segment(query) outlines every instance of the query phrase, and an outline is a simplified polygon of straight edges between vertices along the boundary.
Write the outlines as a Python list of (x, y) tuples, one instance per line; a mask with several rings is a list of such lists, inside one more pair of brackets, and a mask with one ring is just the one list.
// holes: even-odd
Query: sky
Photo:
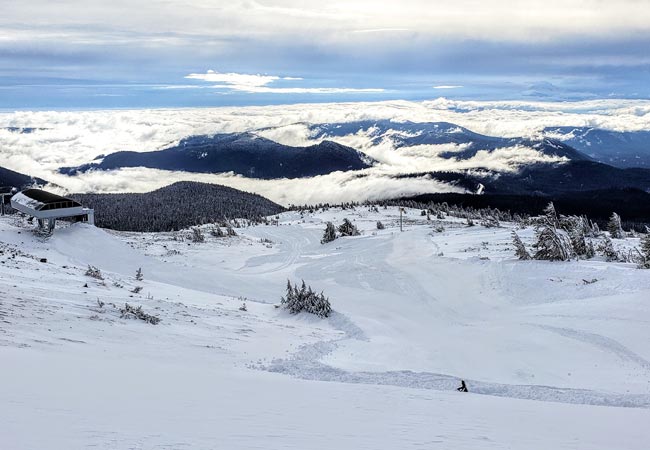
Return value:
[(2, 0), (0, 19), (0, 110), (141, 108), (262, 105), (349, 101), (452, 99), (511, 99), (568, 100), (615, 98), (649, 99), (650, 90), (650, 1), (646, 0), (427, 0), (358, 0), (354, 1), (270, 0), (192, 0), (180, 1), (158, 0)]

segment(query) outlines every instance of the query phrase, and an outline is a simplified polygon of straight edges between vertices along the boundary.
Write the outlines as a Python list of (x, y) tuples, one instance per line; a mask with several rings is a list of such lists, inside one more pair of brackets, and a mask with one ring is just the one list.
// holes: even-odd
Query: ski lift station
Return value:
[(94, 209), (85, 208), (77, 201), (64, 197), (39, 189), (27, 189), (12, 196), (10, 201), (13, 208), (30, 216), (37, 219), (39, 228), (44, 229), (47, 221), (47, 229), (50, 233), (54, 230), (57, 219), (70, 218), (77, 219), (77, 221), (85, 221), (94, 226)]
[(17, 191), (17, 189), (10, 187), (6, 187), (0, 186), (0, 215), (5, 215), (5, 205), (9, 204), (11, 198)]

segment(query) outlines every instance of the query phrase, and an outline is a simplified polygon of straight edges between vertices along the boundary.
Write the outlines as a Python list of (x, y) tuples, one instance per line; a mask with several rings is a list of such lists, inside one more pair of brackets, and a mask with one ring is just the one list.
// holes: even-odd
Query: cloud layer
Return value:
[[(535, 136), (546, 126), (589, 126), (621, 131), (650, 130), (650, 101), (612, 100), (573, 102), (479, 102), (453, 101), (442, 98), (433, 101), (417, 102), (338, 103), (236, 108), (133, 110), (128, 111), (28, 112), (0, 113), (0, 166), (49, 180), (70, 191), (83, 192), (141, 192), (154, 189), (178, 180), (199, 180), (224, 184), (264, 195), (283, 204), (351, 200), (450, 190), (449, 186), (424, 178), (395, 181), (390, 175), (439, 170), (459, 170), (486, 167), (501, 171), (515, 170), (520, 164), (550, 160), (531, 148), (519, 147), (498, 149), (492, 152), (480, 152), (469, 160), (443, 159), (439, 153), (459, 151), (463, 148), (452, 145), (425, 145), (395, 150), (388, 139), (375, 146), (367, 132), (342, 137), (336, 140), (365, 152), (381, 163), (376, 167), (355, 173), (337, 173), (306, 180), (252, 180), (237, 176), (177, 173), (136, 168), (104, 173), (88, 173), (74, 178), (57, 174), (58, 167), (81, 165), (100, 155), (122, 150), (150, 151), (167, 147), (190, 135), (255, 130), (266, 137), (288, 145), (308, 145), (314, 142), (307, 124), (383, 119), (398, 121), (432, 122), (439, 121), (451, 122), (483, 134), (499, 136)], [(32, 133), (9, 132), (8, 127), (40, 128)]]

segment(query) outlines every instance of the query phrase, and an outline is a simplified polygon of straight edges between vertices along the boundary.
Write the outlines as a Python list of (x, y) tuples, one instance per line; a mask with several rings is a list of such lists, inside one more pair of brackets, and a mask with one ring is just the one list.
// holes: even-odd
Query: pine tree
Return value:
[(555, 228), (558, 228), (559, 222), (556, 210), (554, 206), (553, 202), (549, 202), (543, 211), (544, 215), (544, 219), (547, 224), (551, 225)]
[(136, 275), (135, 277), (137, 281), (142, 281), (143, 279), (143, 273), (141, 268), (138, 268), (137, 272), (136, 270)]
[(221, 228), (217, 225), (216, 227), (212, 228), (212, 230), (210, 232), (212, 236), (219, 238), (224, 237), (225, 235)]
[(378, 230), (382, 230), (386, 228), (385, 227), (381, 221), (377, 221), (376, 227)]
[(205, 241), (205, 238), (200, 228), (196, 227), (195, 227), (193, 228), (192, 229), (192, 236), (191, 238), (192, 242), (197, 243), (201, 243)]
[(621, 220), (618, 214), (614, 212), (610, 218), (607, 226), (610, 233), (611, 238), (616, 239), (621, 239), (625, 236), (621, 224)]
[(537, 241), (534, 246), (538, 249), (533, 258), (540, 260), (559, 261), (564, 261), (569, 260), (572, 254), (570, 241), (563, 230), (558, 230), (549, 224), (546, 224), (537, 230)]
[(570, 240), (573, 251), (577, 256), (587, 256), (588, 251), (588, 247), (587, 242), (585, 236), (585, 230), (584, 223), (582, 218), (578, 218), (574, 225), (569, 231)]
[(307, 286), (303, 279), (300, 289), (291, 284), (290, 280), (287, 280), (286, 295), (281, 300), (282, 306), (288, 310), (292, 314), (297, 314), (303, 311), (322, 317), (328, 317), (332, 312), (330, 301), (325, 297), (323, 293), (317, 294), (312, 290), (311, 286)]
[(530, 260), (531, 256), (523, 243), (517, 233), (513, 229), (512, 234), (513, 244), (515, 248), (515, 255), (521, 260)]
[(608, 262), (617, 261), (619, 260), (618, 252), (614, 249), (612, 241), (609, 237), (605, 235), (603, 241), (599, 246), (598, 250), (601, 252)]
[(650, 269), (650, 230), (646, 230), (648, 231), (642, 239), (641, 237), (641, 253), (643, 261), (639, 266), (643, 268)]
[(338, 228), (339, 233), (343, 236), (356, 236), (360, 234), (357, 228), (349, 219), (345, 218), (343, 222)]
[(321, 244), (323, 244), (334, 241), (337, 237), (336, 234), (336, 230), (334, 226), (331, 222), (327, 222), (323, 237), (321, 240)]

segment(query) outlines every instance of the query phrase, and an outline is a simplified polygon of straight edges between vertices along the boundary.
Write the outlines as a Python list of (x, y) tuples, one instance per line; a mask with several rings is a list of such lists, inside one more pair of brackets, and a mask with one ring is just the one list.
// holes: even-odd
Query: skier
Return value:
[(468, 390), (466, 384), (464, 380), (461, 380), (461, 386), (456, 389), (457, 391), (462, 392), (468, 392)]

